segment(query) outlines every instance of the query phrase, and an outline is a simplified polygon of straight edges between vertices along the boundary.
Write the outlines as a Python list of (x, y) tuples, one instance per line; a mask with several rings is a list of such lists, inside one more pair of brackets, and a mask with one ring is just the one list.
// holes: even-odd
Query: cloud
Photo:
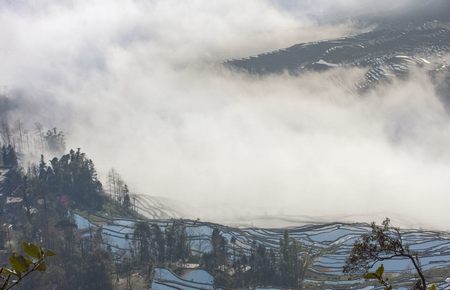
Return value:
[(313, 13), (332, 3), (321, 0), (321, 7), (308, 4), (307, 9), (290, 11), (270, 1), (251, 0), (195, 1), (155, 0), (151, 1), (129, 0), (114, 2), (104, 0), (84, 1), (47, 1), (3, 2), (0, 12), (0, 22), (5, 32), (0, 37), (0, 53), (4, 62), (0, 68), (0, 83), (21, 92), (21, 109), (17, 113), (31, 122), (42, 119), (59, 124), (69, 131), (69, 146), (82, 148), (94, 159), (101, 174), (111, 167), (118, 168), (134, 191), (181, 200), (190, 215), (213, 220), (230, 220), (236, 217), (258, 215), (298, 215), (335, 218), (366, 215), (371, 218), (383, 215), (411, 218), (416, 224), (420, 222), (437, 227), (447, 227), (442, 221), (449, 217), (445, 207), (450, 180), (449, 119), (428, 78), (419, 70), (407, 81), (401, 81), (382, 87), (363, 98), (352, 90), (353, 85), (364, 72), (356, 69), (342, 70), (293, 76), (254, 77), (228, 71), (221, 66), (223, 59), (247, 56), (296, 43), (343, 36), (358, 29), (346, 23), (338, 25), (319, 24)]
[(327, 23), (341, 21), (344, 19), (351, 19), (357, 21), (381, 24), (419, 21), (439, 19), (449, 21), (450, 19), (448, 12), (450, 8), (450, 2), (447, 0), (400, 0), (396, 1), (382, 0), (377, 1), (363, 0), (272, 0), (275, 5), (300, 16), (304, 15), (308, 15), (318, 20), (322, 23)]

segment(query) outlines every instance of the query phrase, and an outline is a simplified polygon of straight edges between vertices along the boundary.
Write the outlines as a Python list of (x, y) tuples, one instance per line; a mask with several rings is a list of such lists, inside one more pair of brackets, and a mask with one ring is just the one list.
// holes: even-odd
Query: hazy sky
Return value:
[[(134, 191), (180, 200), (189, 215), (218, 221), (253, 215), (296, 215), (327, 218), (366, 219), (388, 216), (409, 221), (411, 225), (447, 228), (450, 185), (450, 120), (427, 77), (418, 70), (408, 80), (383, 87), (363, 98), (351, 91), (352, 84), (364, 74), (363, 70), (341, 70), (297, 76), (252, 77), (231, 72), (220, 66), (223, 60), (248, 56), (302, 42), (339, 37), (365, 29), (346, 17), (370, 14), (388, 15), (384, 8), (393, 1), (359, 1), (303, 1), (235, 0), (128, 0), (30, 1), (0, 1), (0, 57), (0, 85), (9, 87), (12, 99), (21, 106), (13, 112), (32, 122), (42, 120), (49, 125), (57, 124), (68, 131), (68, 142), (71, 147), (81, 147), (93, 159), (102, 175), (111, 167), (118, 169)], [(395, 1), (395, 14), (415, 6), (418, 1)], [(326, 20), (332, 16), (343, 21), (338, 24)]]

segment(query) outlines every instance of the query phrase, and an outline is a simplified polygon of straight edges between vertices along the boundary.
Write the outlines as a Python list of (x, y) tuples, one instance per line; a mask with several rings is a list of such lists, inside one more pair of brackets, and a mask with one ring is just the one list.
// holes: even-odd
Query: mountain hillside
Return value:
[(447, 64), (442, 57), (450, 52), (450, 22), (429, 21), (419, 25), (413, 24), (383, 26), (369, 32), (337, 39), (308, 43), (302, 43), (283, 49), (243, 59), (229, 60), (224, 64), (233, 69), (259, 75), (287, 73), (296, 74), (313, 71), (322, 71), (339, 67), (359, 67), (368, 69), (364, 79), (356, 87), (363, 90), (382, 80), (388, 80), (392, 77), (403, 77), (407, 75), (411, 67), (423, 67), (432, 72), (444, 72), (448, 74)]
[[(368, 282), (356, 277), (352, 279), (342, 273), (342, 268), (354, 242), (370, 230), (369, 225), (361, 223), (357, 224), (331, 223), (327, 224), (313, 224), (288, 228), (290, 236), (300, 242), (304, 251), (309, 253), (314, 258), (311, 266), (308, 271), (306, 284), (312, 289), (325, 289), (322, 287), (329, 287), (333, 289), (360, 289), (368, 285)], [(263, 245), (269, 249), (277, 249), (284, 232), (284, 228), (263, 228), (249, 227), (243, 228), (231, 227), (207, 222), (177, 219), (163, 220), (148, 220), (148, 224), (157, 224), (162, 228), (166, 228), (174, 224), (183, 224), (186, 228), (189, 243), (192, 253), (199, 256), (212, 250), (210, 242), (212, 231), (216, 228), (220, 230), (228, 241), (236, 238), (236, 244), (228, 244), (228, 253), (233, 260), (233, 253), (244, 253), (251, 255), (254, 245)], [(422, 266), (432, 280), (443, 286), (446, 278), (450, 276), (450, 236), (447, 232), (412, 230), (403, 230), (402, 235), (405, 243), (411, 246), (411, 249), (418, 252), (421, 259)], [(135, 226), (138, 221), (131, 219), (113, 219), (99, 216), (95, 216), (95, 222), (76, 214), (76, 223), (79, 230), (91, 228), (94, 233), (100, 229), (105, 243), (113, 252), (116, 260), (120, 260), (128, 256), (133, 247), (133, 239), (130, 238), (135, 230)], [(402, 275), (413, 272), (409, 261), (402, 259), (395, 259), (383, 262), (387, 271), (396, 273), (399, 284), (408, 283), (410, 277)]]

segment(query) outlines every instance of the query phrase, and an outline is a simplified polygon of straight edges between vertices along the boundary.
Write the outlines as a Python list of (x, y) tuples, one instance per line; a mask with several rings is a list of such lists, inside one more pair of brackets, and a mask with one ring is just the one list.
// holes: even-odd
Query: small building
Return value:
[(23, 199), (22, 197), (8, 196), (6, 198), (4, 210), (6, 214), (15, 215), (22, 207)]

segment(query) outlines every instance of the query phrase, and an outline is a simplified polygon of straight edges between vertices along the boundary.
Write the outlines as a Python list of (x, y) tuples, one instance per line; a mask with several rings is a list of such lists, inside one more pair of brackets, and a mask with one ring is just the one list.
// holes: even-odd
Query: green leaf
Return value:
[(27, 268), (31, 267), (29, 266), (33, 264), (32, 260), (27, 257), (24, 257), (24, 261)]
[(43, 272), (47, 270), (47, 264), (44, 262), (43, 262), (39, 264), (36, 268), (37, 271)]
[(378, 276), (374, 273), (366, 273), (364, 276), (364, 278), (369, 280), (372, 279), (377, 279), (380, 277)]
[(378, 277), (382, 277), (382, 276), (384, 272), (384, 268), (383, 263), (382, 265), (378, 267), (375, 273)]
[(47, 250), (45, 254), (45, 256), (49, 257), (54, 256), (57, 254), (50, 250)]
[(434, 284), (428, 289), (431, 290), (437, 290), (436, 284), (435, 286)]
[(29, 269), (28, 268), (27, 262), (23, 256), (14, 254), (13, 255), (9, 257), (9, 261), (14, 270), (15, 270), (20, 273), (21, 272), (25, 272)]
[(25, 253), (31, 257), (34, 258), (38, 259), (42, 258), (42, 252), (41, 248), (31, 243), (24, 242), (22, 246)]

